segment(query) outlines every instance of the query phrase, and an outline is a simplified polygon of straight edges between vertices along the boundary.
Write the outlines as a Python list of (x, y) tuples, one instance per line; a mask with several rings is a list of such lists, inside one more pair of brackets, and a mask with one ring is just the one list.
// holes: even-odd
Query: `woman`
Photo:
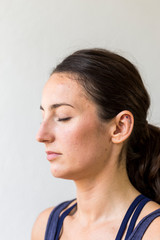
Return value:
[(126, 59), (109, 51), (101, 49), (87, 49), (78, 51), (69, 56), (55, 68), (44, 88), (43, 92), (41, 108), (43, 116), (43, 121), (37, 136), (37, 141), (45, 143), (47, 158), (50, 163), (52, 173), (55, 177), (74, 180), (77, 190), (77, 195), (75, 200), (62, 203), (55, 208), (48, 209), (41, 213), (34, 225), (32, 233), (32, 240), (50, 239), (71, 240), (84, 240), (141, 239), (146, 240), (151, 239), (160, 240), (160, 129), (147, 123), (147, 112), (150, 104), (150, 100), (137, 69)]

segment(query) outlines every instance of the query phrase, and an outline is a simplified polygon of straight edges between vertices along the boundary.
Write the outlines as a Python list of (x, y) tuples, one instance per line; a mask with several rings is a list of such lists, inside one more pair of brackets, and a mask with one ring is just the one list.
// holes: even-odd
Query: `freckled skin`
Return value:
[[(86, 97), (85, 92), (81, 85), (64, 73), (59, 74), (53, 74), (45, 85), (42, 98), (43, 114), (43, 121), (37, 136), (38, 141), (45, 143), (46, 151), (52, 151), (61, 153), (61, 155), (51, 163), (51, 171), (54, 176), (57, 177), (76, 180), (82, 178), (94, 176), (105, 169), (106, 163), (109, 159), (110, 153), (109, 149), (110, 141), (109, 135), (107, 133), (110, 124), (104, 123), (98, 118), (96, 105)], [(62, 106), (56, 109), (49, 110), (49, 108), (52, 104), (64, 102), (63, 103), (71, 104), (74, 108), (67, 106)], [(71, 119), (67, 121), (59, 121), (57, 120), (62, 117), (71, 117)]]
[[(133, 200), (140, 194), (132, 185), (129, 180), (126, 169), (125, 160), (125, 153), (124, 151), (119, 165), (119, 158), (124, 142), (130, 135), (133, 127), (134, 120), (132, 114), (128, 111), (123, 111), (110, 121), (106, 123), (101, 121), (98, 117), (97, 112), (97, 106), (87, 96), (83, 87), (76, 82), (73, 75), (58, 73), (51, 76), (44, 88), (41, 105), (42, 109), (43, 121), (37, 135), (37, 140), (45, 144), (45, 150), (60, 153), (54, 160), (50, 161), (51, 169), (52, 174), (56, 177), (74, 180), (77, 188), (77, 195), (76, 199), (78, 207), (74, 213), (66, 217), (63, 223), (63, 231), (60, 240), (75, 239), (91, 239), (95, 240), (100, 239), (115, 239), (118, 230), (126, 211)], [(44, 239), (45, 229), (51, 209), (44, 211), (37, 220), (33, 230), (32, 239), (37, 240)], [(154, 236), (154, 239), (160, 239), (159, 234), (160, 219), (156, 219), (147, 230), (143, 239), (147, 240)], [(151, 202), (144, 207), (138, 218), (137, 223), (145, 216), (151, 212), (159, 208), (158, 204)], [(70, 104), (71, 106), (62, 106), (50, 109), (53, 104), (59, 104), (61, 103)], [(133, 119), (129, 122), (126, 115)], [(66, 121), (63, 120), (67, 118), (71, 118)]]

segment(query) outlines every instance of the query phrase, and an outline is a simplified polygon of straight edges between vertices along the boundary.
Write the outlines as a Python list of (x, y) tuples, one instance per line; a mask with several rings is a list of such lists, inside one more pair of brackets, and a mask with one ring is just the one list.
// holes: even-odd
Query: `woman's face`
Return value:
[(45, 150), (47, 154), (47, 158), (50, 162), (52, 174), (57, 177), (76, 180), (82, 178), (94, 176), (103, 170), (110, 155), (110, 146), (111, 142), (109, 134), (109, 123), (104, 123), (98, 118), (96, 105), (85, 95), (85, 91), (81, 85), (76, 81), (70, 78), (67, 73), (54, 73), (50, 78), (46, 84), (43, 91), (41, 106), (43, 119), (37, 137), (37, 141), (45, 143)]

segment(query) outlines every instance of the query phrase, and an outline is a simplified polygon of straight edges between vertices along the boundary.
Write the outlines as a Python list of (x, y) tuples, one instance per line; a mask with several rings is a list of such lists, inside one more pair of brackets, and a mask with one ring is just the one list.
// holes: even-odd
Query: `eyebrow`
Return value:
[[(59, 103), (55, 104), (52, 104), (50, 107), (51, 111), (53, 109), (55, 109), (62, 106), (69, 106), (73, 108), (74, 108), (71, 104), (63, 103)], [(43, 110), (45, 109), (41, 106), (43, 105), (40, 105), (40, 109)]]

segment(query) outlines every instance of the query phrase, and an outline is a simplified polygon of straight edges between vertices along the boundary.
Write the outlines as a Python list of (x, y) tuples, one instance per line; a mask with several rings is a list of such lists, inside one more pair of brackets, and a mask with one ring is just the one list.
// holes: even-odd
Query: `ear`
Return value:
[(121, 112), (114, 118), (114, 119), (112, 131), (112, 142), (115, 143), (121, 143), (125, 141), (130, 136), (133, 129), (134, 123), (134, 118), (131, 112), (126, 110)]

